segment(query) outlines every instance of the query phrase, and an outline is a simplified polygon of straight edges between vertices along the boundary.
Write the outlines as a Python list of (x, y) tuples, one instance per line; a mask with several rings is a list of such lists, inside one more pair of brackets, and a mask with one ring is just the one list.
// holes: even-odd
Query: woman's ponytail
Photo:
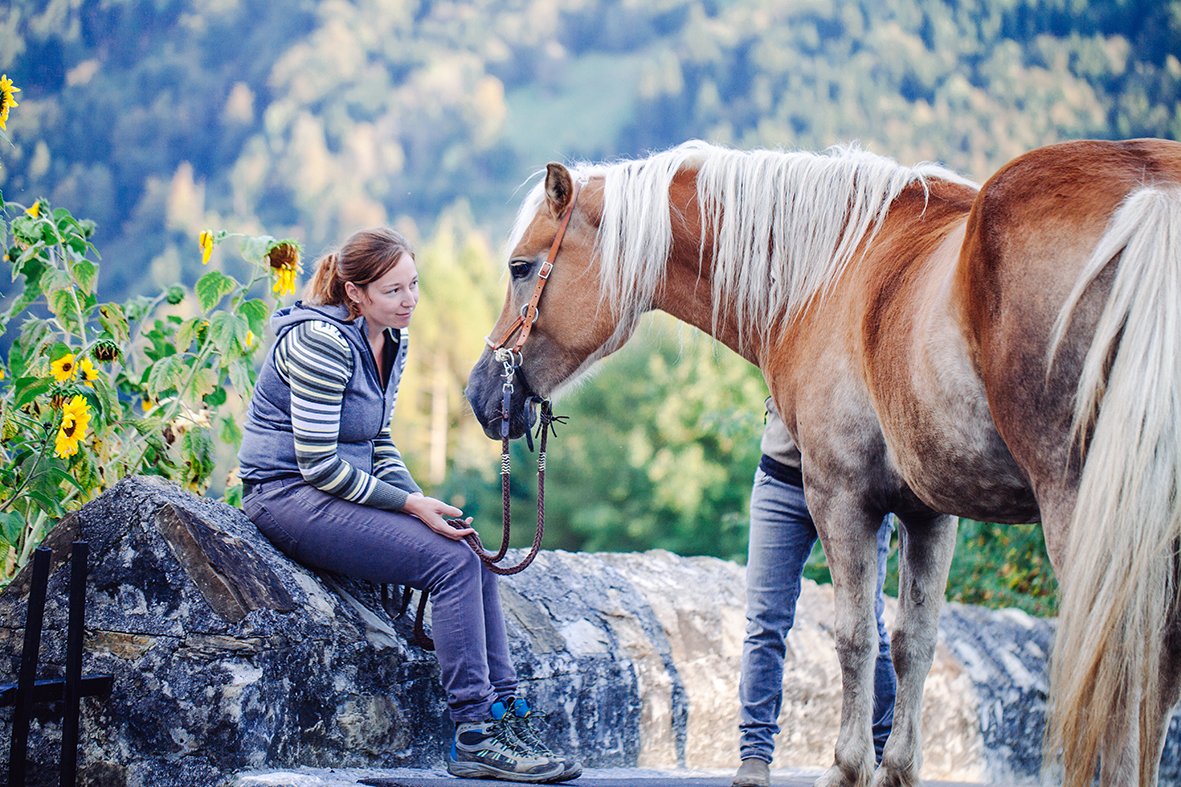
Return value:
[(394, 267), (403, 256), (414, 258), (413, 249), (403, 235), (389, 228), (379, 227), (359, 231), (350, 236), (339, 250), (325, 255), (317, 261), (314, 273), (304, 292), (303, 300), (310, 305), (343, 305), (348, 308), (350, 319), (360, 315), (359, 305), (347, 297), (345, 284), (350, 281), (362, 290)]
[(311, 305), (334, 305), (347, 304), (343, 278), (340, 274), (337, 252), (332, 252), (320, 258), (317, 262), (313, 276), (305, 289), (303, 298), (305, 302)]

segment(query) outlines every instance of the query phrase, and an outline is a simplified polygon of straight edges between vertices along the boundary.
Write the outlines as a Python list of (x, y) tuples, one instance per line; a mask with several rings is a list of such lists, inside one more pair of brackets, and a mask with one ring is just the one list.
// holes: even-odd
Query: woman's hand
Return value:
[(427, 497), (420, 493), (411, 493), (403, 507), (403, 511), (418, 518), (432, 530), (437, 533), (452, 540), (459, 540), (475, 532), (470, 526), (472, 518), (468, 517), (462, 521), (470, 527), (457, 528), (448, 522), (446, 518), (462, 517), (462, 510), (434, 498)]

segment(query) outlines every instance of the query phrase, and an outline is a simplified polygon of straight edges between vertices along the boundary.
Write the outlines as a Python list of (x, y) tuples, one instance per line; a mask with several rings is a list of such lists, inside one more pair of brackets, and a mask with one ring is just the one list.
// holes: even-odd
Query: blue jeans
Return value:
[[(801, 487), (779, 481), (759, 469), (756, 473), (750, 502), (750, 536), (747, 572), (747, 627), (743, 650), (740, 683), (740, 758), (755, 758), (771, 762), (781, 706), (786, 637), (794, 622), (796, 604), (800, 593), (803, 568), (818, 536)], [(873, 739), (878, 762), (892, 726), (896, 684), (888, 636), (882, 620), (883, 608), (882, 588), (892, 528), (891, 518), (886, 516), (878, 532), (878, 571), (876, 609), (879, 644), (874, 680)]]
[(432, 600), (432, 635), (451, 718), (456, 723), (489, 719), (492, 703), (516, 693), (517, 677), (510, 659), (496, 578), (464, 542), (447, 539), (410, 515), (360, 505), (323, 492), (295, 478), (264, 483), (243, 500), (243, 510), (277, 548), (305, 566), (380, 583), (400, 584), (430, 591)]

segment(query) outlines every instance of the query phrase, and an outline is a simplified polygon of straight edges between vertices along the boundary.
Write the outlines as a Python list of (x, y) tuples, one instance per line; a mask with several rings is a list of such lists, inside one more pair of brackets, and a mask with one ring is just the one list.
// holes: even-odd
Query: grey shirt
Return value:
[(770, 396), (765, 401), (766, 414), (764, 430), (761, 443), (761, 448), (763, 455), (769, 457), (779, 463), (797, 470), (801, 469), (801, 454), (794, 440), (776, 409)]

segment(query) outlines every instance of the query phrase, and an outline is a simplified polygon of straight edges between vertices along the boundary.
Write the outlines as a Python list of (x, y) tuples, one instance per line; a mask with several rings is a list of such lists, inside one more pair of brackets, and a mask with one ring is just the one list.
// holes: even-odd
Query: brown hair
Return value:
[(345, 283), (350, 281), (361, 288), (380, 278), (394, 267), (404, 253), (414, 259), (414, 251), (404, 236), (390, 228), (380, 227), (356, 232), (348, 238), (339, 250), (328, 253), (317, 261), (314, 275), (304, 291), (304, 301), (314, 305), (346, 305), (351, 319), (357, 317), (359, 313), (355, 303), (348, 298), (345, 291)]

